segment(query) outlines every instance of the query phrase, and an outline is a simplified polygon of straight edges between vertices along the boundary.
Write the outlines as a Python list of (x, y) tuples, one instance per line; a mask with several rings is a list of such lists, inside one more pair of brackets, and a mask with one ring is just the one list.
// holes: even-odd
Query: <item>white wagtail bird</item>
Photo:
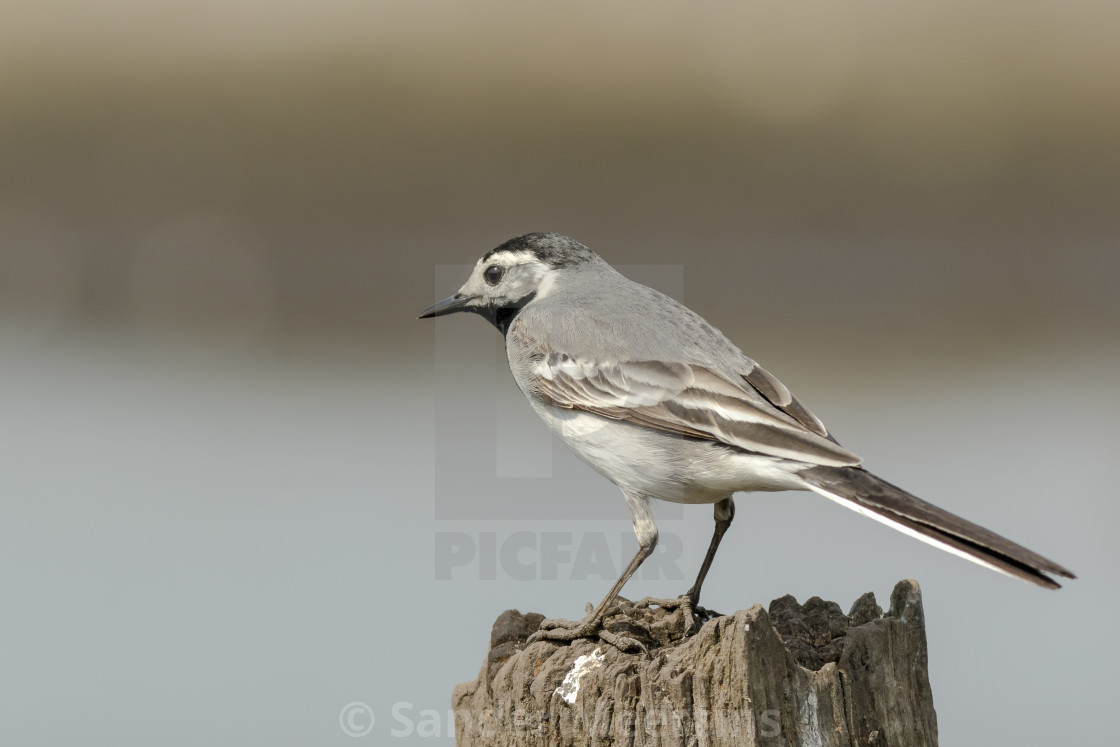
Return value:
[(546, 621), (535, 638), (568, 640), (600, 634), (603, 619), (625, 583), (654, 549), (658, 536), (650, 505), (651, 498), (689, 504), (714, 503), (715, 532), (694, 584), (680, 600), (697, 610), (701, 588), (722, 538), (734, 518), (734, 492), (810, 490), (926, 542), (987, 567), (1054, 590), (1060, 586), (1047, 574), (1075, 578), (1069, 570), (1011, 541), (922, 500), (862, 469), (859, 456), (841, 446), (788, 389), (700, 316), (673, 299), (624, 277), (588, 248), (570, 238), (552, 233), (532, 233), (512, 239), (482, 256), (459, 292), (421, 312), (420, 319), (468, 311), (487, 318), (503, 335), (512, 376), (536, 412), (575, 453), (621, 489), (630, 510), (640, 549), (600, 604), (582, 622)]

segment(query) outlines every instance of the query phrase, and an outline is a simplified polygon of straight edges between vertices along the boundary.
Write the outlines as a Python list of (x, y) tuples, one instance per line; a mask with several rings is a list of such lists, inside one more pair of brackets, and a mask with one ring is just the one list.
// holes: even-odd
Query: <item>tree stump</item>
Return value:
[(507, 610), (494, 622), (488, 654), (476, 681), (457, 685), (452, 696), (457, 747), (604, 745), (638, 747), (792, 745), (902, 747), (937, 744), (936, 720), (927, 673), (927, 651), (920, 589), (915, 581), (904, 580), (893, 589), (889, 611), (884, 614), (871, 592), (859, 598), (846, 616), (837, 604), (813, 597), (800, 606), (790, 595), (773, 601), (767, 611), (759, 605), (706, 622), (696, 634), (685, 638), (686, 612), (622, 601), (607, 620), (608, 630), (641, 641), (648, 651), (630, 654), (597, 640), (524, 643), (543, 617)]

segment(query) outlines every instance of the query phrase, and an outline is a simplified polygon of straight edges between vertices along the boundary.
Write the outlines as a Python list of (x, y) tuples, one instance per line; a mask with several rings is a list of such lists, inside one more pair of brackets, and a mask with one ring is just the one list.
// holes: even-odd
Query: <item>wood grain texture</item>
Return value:
[[(789, 596), (773, 601), (768, 611), (759, 605), (706, 622), (698, 633), (682, 640), (686, 613), (622, 601), (607, 620), (608, 629), (643, 641), (650, 653), (627, 654), (599, 641), (579, 640), (570, 645), (542, 641), (526, 646), (524, 641), (542, 620), (539, 615), (506, 611), (495, 621), (488, 654), (477, 680), (457, 686), (452, 697), (458, 747), (605, 745), (653, 747), (745, 745), (825, 747), (937, 745), (936, 719), (927, 674), (927, 655), (921, 594), (916, 582), (907, 580), (894, 587), (889, 611), (884, 614), (871, 593), (860, 598), (846, 616), (836, 604), (814, 597), (801, 606)], [(568, 677), (570, 702), (557, 691)], [(579, 679), (572, 698), (571, 680)]]

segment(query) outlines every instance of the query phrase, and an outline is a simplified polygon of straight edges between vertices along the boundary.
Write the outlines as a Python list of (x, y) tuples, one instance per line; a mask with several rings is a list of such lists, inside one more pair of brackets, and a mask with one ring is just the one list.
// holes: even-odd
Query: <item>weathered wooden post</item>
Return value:
[(622, 602), (608, 621), (608, 630), (642, 641), (649, 653), (625, 653), (600, 641), (580, 640), (569, 645), (543, 641), (526, 646), (525, 640), (541, 621), (541, 615), (505, 611), (494, 624), (488, 653), (477, 680), (456, 686), (453, 696), (457, 747), (624, 745), (634, 747), (793, 745), (901, 747), (937, 744), (936, 719), (927, 674), (927, 654), (922, 603), (918, 583), (908, 580), (897, 583), (885, 615), (870, 592), (859, 598), (846, 616), (837, 604), (814, 597), (801, 606), (789, 595), (772, 602), (767, 612), (760, 605), (706, 622), (697, 634), (683, 639), (686, 612)]

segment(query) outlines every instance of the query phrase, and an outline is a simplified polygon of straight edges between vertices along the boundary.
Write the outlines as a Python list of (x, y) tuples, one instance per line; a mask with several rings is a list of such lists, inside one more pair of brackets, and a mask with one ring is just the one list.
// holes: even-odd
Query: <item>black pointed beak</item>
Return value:
[(476, 297), (463, 295), (458, 293), (425, 309), (419, 316), (420, 319), (436, 317), (467, 310), (467, 304)]

